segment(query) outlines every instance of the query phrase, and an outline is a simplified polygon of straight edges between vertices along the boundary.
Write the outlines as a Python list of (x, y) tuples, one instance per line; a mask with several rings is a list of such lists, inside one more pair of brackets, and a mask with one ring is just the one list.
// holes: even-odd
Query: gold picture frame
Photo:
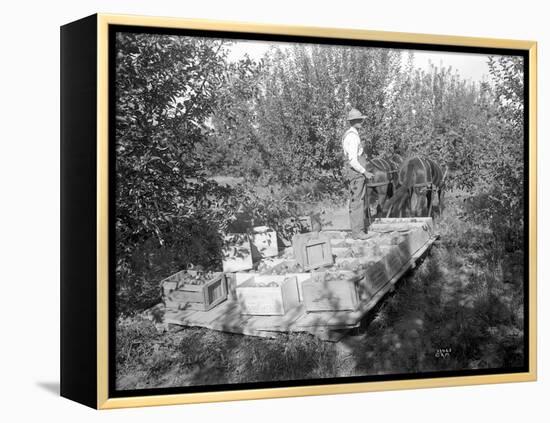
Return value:
[[(455, 36), (373, 31), (358, 29), (319, 28), (303, 26), (270, 25), (191, 19), (98, 14), (88, 19), (88, 28), (82, 36), (87, 39), (95, 38), (96, 87), (95, 148), (95, 209), (90, 221), (95, 221), (95, 283), (94, 287), (95, 297), (89, 300), (97, 307), (86, 318), (95, 323), (95, 353), (88, 357), (85, 365), (95, 368), (95, 383), (86, 380), (87, 387), (68, 381), (79, 366), (75, 363), (62, 365), (62, 395), (99, 409), (255, 399), (423, 388), (533, 381), (537, 380), (537, 283), (537, 264), (536, 260), (537, 242), (537, 42)], [(528, 372), (510, 373), (344, 383), (308, 386), (296, 386), (154, 395), (111, 397), (109, 393), (109, 244), (109, 110), (109, 27), (113, 25), (163, 29), (183, 29), (250, 34), (252, 40), (256, 34), (325, 38), (347, 40), (361, 40), (437, 46), (467, 47), (522, 50), (526, 52), (529, 63), (528, 120), (529, 136), (528, 143), (529, 209), (528, 258), (528, 311)], [(74, 319), (74, 311), (62, 301), (62, 341), (65, 346), (62, 350), (62, 361), (78, 351), (68, 345), (80, 342), (75, 337), (82, 336), (91, 342), (89, 335), (76, 335), (76, 329), (63, 329), (70, 325), (64, 319)], [(78, 22), (65, 26), (65, 37), (79, 37)], [(64, 280), (62, 275), (62, 292), (71, 282), (68, 269)], [(64, 114), (62, 105), (62, 125), (70, 125), (69, 111)], [(65, 54), (67, 65), (71, 63), (73, 50), (68, 49)], [(67, 293), (66, 301), (74, 301), (74, 294)], [(66, 69), (65, 78), (77, 78)], [(72, 153), (67, 152), (65, 160), (70, 162)], [(75, 244), (66, 243), (66, 249), (74, 248)], [(62, 256), (62, 260), (67, 261), (69, 256)], [(67, 85), (65, 94), (72, 88)], [(62, 38), (62, 61), (64, 52)]]

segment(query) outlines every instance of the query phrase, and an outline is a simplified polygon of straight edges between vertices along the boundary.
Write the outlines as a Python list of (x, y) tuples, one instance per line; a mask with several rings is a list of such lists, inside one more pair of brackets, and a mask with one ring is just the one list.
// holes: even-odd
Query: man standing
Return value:
[(345, 162), (344, 177), (348, 180), (350, 193), (349, 212), (352, 237), (356, 239), (366, 239), (367, 235), (365, 231), (366, 193), (366, 181), (374, 177), (374, 175), (366, 170), (367, 161), (363, 155), (364, 151), (364, 146), (360, 139), (358, 131), (362, 126), (362, 123), (365, 117), (357, 109), (352, 108), (348, 115), (348, 120), (351, 127), (343, 134), (342, 141), (345, 158)]

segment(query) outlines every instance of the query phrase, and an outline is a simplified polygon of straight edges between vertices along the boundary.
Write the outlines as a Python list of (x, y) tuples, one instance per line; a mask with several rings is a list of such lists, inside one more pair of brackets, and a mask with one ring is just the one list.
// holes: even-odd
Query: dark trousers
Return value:
[[(344, 175), (349, 185), (349, 193), (350, 197), (349, 206), (349, 215), (352, 234), (355, 234), (362, 231), (366, 232), (368, 227), (367, 210), (366, 206), (368, 203), (366, 181), (365, 177), (346, 164)], [(366, 164), (366, 160), (361, 160), (361, 156), (359, 161), (364, 167)]]

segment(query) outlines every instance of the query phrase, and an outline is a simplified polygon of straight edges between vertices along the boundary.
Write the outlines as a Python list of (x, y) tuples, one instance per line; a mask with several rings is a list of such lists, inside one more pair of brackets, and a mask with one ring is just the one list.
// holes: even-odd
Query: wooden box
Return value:
[(270, 267), (264, 268), (259, 268), (258, 271), (264, 275), (268, 274), (275, 275), (283, 275), (287, 277), (296, 277), (298, 285), (299, 302), (303, 302), (302, 284), (305, 280), (309, 280), (311, 277), (311, 273), (304, 273), (303, 270), (296, 260), (292, 259), (279, 259), (277, 263)]
[(186, 283), (186, 276), (197, 276), (200, 272), (183, 270), (167, 278), (161, 282), (165, 304), (169, 308), (193, 310), (204, 311), (208, 311), (227, 299), (227, 282), (223, 273), (217, 272), (213, 272), (213, 278), (203, 284), (195, 285)]
[(384, 245), (380, 247), (383, 251), (383, 255), (374, 259), (369, 256), (345, 259), (337, 259), (338, 264), (354, 263), (358, 270), (344, 270), (325, 272), (318, 272), (309, 280), (303, 282), (301, 286), (303, 302), (307, 312), (323, 311), (333, 311), (356, 310), (360, 302), (369, 300), (397, 274), (410, 258), (407, 246), (403, 244), (398, 246), (388, 246)]
[(258, 227), (254, 227), (250, 235), (250, 239), (252, 250), (252, 258), (254, 261), (268, 257), (276, 257), (279, 252), (278, 250), (277, 235), (276, 231), (266, 226), (260, 226)]
[(273, 275), (254, 275), (242, 282), (237, 284), (236, 289), (236, 296), (241, 310), (241, 314), (250, 315), (283, 315), (291, 309), (299, 305), (299, 299), (297, 277), (292, 277)]
[(311, 278), (302, 283), (303, 304), (307, 312), (356, 310), (360, 300), (358, 283), (362, 276), (354, 272), (348, 271), (339, 271), (341, 272), (321, 273), (314, 273)]
[(325, 266), (329, 266), (333, 264), (333, 260), (330, 239), (321, 235), (317, 232), (311, 232), (313, 233), (298, 234), (293, 237), (292, 243), (296, 259), (306, 271), (316, 269)]
[(262, 261), (258, 267), (258, 272), (265, 275), (269, 274), (274, 275), (284, 275), (288, 273), (300, 273), (304, 270), (300, 264), (294, 259), (290, 259), (281, 257), (279, 258), (273, 258)]
[(309, 233), (312, 229), (312, 224), (311, 217), (309, 216), (300, 216), (299, 218), (299, 222), (303, 231), (308, 231)]
[(224, 238), (224, 242), (222, 250), (222, 262), (223, 272), (227, 273), (245, 270), (249, 270), (253, 268), (252, 250), (248, 235), (236, 233), (234, 234), (227, 234)]

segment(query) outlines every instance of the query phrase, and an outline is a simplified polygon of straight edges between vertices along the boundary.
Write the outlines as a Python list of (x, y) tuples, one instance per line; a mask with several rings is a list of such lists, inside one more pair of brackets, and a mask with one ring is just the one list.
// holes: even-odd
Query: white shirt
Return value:
[(363, 149), (361, 145), (360, 138), (357, 129), (352, 126), (346, 133), (343, 140), (343, 148), (346, 155), (348, 157), (350, 166), (359, 173), (363, 173), (367, 170), (358, 162), (358, 156), (363, 155)]

